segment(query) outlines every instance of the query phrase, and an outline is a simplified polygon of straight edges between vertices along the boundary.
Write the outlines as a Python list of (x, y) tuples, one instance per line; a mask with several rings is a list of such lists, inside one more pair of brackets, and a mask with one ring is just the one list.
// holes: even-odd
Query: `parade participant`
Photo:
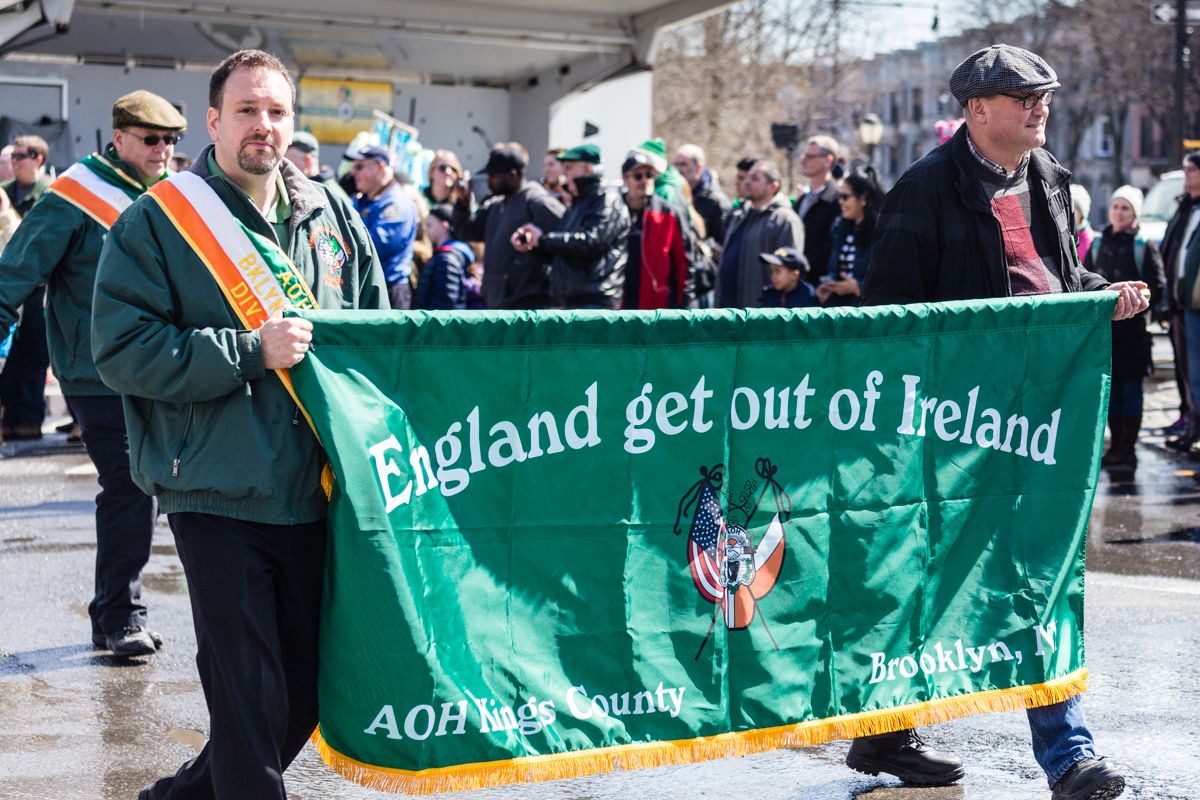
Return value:
[[(1112, 377), (1107, 421), (1110, 432), (1110, 447), (1101, 460), (1101, 465), (1114, 470), (1135, 470), (1137, 465), (1136, 447), (1143, 416), (1143, 380), (1153, 371), (1152, 344), (1147, 324), (1148, 313), (1144, 312), (1129, 319), (1112, 322)], [(1156, 306), (1162, 295), (1165, 282), (1162, 259), (1156, 245), (1143, 234), (1138, 223), (1144, 198), (1141, 191), (1130, 185), (1123, 185), (1112, 193), (1109, 210), (1109, 225), (1092, 241), (1083, 266), (1110, 281), (1142, 281), (1149, 286), (1151, 307)]]
[(411, 309), (412, 288), (410, 280), (413, 267), (413, 245), (419, 233), (420, 217), (416, 205), (400, 185), (391, 166), (391, 155), (385, 148), (371, 145), (348, 157), (354, 162), (351, 171), (359, 194), (354, 203), (362, 217), (376, 249), (387, 285), (391, 308), (399, 310)]
[(635, 149), (629, 153), (622, 167), (625, 201), (631, 220), (628, 238), (622, 308), (626, 310), (646, 310), (687, 307), (689, 299), (686, 294), (690, 266), (689, 255), (691, 251), (689, 227), (682, 219), (684, 212), (655, 193), (655, 182), (662, 163)]
[[(975, 52), (955, 68), (949, 80), (950, 92), (964, 106), (966, 121), (953, 137), (910, 167), (887, 196), (877, 226), (870, 265), (863, 287), (863, 305), (918, 303), (1111, 289), (1118, 294), (1113, 320), (1127, 319), (1147, 308), (1142, 282), (1113, 283), (1079, 267), (1075, 250), (1068, 173), (1042, 146), (1053, 90), (1060, 86), (1053, 68), (1033, 52), (1006, 45), (994, 45)], [(1110, 763), (1098, 756), (1084, 717), (1081, 695), (1066, 701), (1027, 711), (1035, 756), (1047, 777), (1054, 800), (1106, 800), (1122, 793), (1125, 780)], [(871, 774), (885, 772), (916, 784), (946, 784), (963, 777), (962, 761), (929, 748), (913, 730), (856, 739), (845, 760), (849, 767)]]
[(187, 581), (198, 647), (197, 666), (211, 720), (209, 741), (195, 758), (140, 792), (139, 800), (212, 797), (285, 800), (282, 775), (317, 725), (317, 635), (325, 554), (327, 501), (321, 478), (324, 455), (292, 396), (286, 370), (304, 358), (311, 340), (311, 322), (278, 316), (283, 308), (387, 308), (386, 289), (368, 234), (354, 214), (282, 157), (294, 131), (295, 87), (280, 60), (262, 51), (242, 50), (226, 58), (210, 77), (207, 128), (214, 143), (199, 154), (191, 170), (161, 182), (123, 213), (104, 244), (96, 281), (92, 334), (96, 364), (102, 379), (125, 397), (130, 438), (140, 443), (130, 462), (134, 479), (167, 512)]
[(821, 278), (833, 248), (832, 227), (841, 214), (838, 180), (832, 175), (840, 150), (838, 141), (829, 135), (816, 135), (808, 140), (800, 157), (800, 168), (808, 183), (808, 189), (796, 199), (793, 207), (803, 222), (805, 233), (805, 255), (810, 265), (815, 265), (809, 279), (815, 281)]
[[(46, 372), (50, 362), (44, 309), (45, 299), (45, 285), (37, 285), (22, 299), (20, 322), (7, 360), (0, 375), (0, 404), (3, 408), (3, 418), (0, 422), (0, 432), (5, 440), (32, 440), (41, 438), (46, 409), (45, 398)], [(0, 185), (18, 216), (23, 218), (41, 199), (50, 183), (46, 170), (49, 147), (43, 138), (33, 135), (15, 137), (12, 146), (13, 179)]]
[(715, 173), (706, 166), (706, 154), (698, 145), (688, 143), (679, 147), (674, 157), (674, 166), (689, 183), (692, 190), (692, 204), (704, 221), (706, 235), (718, 249), (723, 240), (725, 229), (725, 222), (731, 210), (731, 203), (721, 189)]
[(481, 206), (464, 229), (467, 240), (484, 242), (483, 298), (488, 309), (542, 309), (552, 306), (549, 279), (549, 254), (545, 252), (520, 252), (514, 249), (511, 239), (515, 231), (529, 222), (543, 230), (556, 230), (566, 210), (555, 196), (540, 185), (524, 178), (528, 164), (528, 151), (517, 142), (503, 142), (493, 147), (485, 168), (491, 196)]
[(11, 157), (13, 170), (13, 179), (0, 185), (8, 195), (17, 213), (23, 218), (41, 198), (51, 182), (46, 169), (46, 165), (49, 154), (49, 146), (42, 137), (34, 135), (17, 136), (11, 145), (12, 149)]
[(167, 100), (141, 89), (117, 99), (112, 108), (112, 141), (102, 153), (91, 154), (62, 174), (22, 222), (0, 258), (0, 330), (15, 322), (21, 301), (37, 286), (47, 285), (48, 340), (52, 367), (66, 402), (81, 426), (83, 442), (97, 471), (101, 491), (96, 500), (96, 559), (94, 595), (88, 607), (93, 645), (123, 657), (154, 654), (162, 638), (146, 628), (147, 610), (141, 599), (141, 573), (150, 556), (156, 513), (154, 501), (137, 487), (130, 478), (128, 441), (120, 396), (101, 381), (92, 358), (90, 335), (93, 293), (97, 264), (106, 234), (121, 212), (149, 187), (166, 177), (167, 163), (187, 121)]
[(603, 187), (599, 147), (592, 144), (581, 144), (560, 155), (572, 200), (557, 231), (544, 231), (533, 223), (524, 225), (514, 233), (512, 243), (517, 252), (529, 252), (539, 247), (552, 257), (551, 290), (555, 305), (560, 308), (619, 308), (622, 297), (630, 221), (627, 209), (621, 198)]
[(765, 308), (787, 308), (810, 307), (817, 305), (816, 294), (812, 286), (805, 279), (805, 273), (809, 271), (809, 265), (803, 254), (794, 248), (784, 247), (773, 253), (765, 253), (760, 256), (761, 260), (770, 267), (770, 285), (764, 292), (760, 305)]
[[(1200, 151), (1191, 151), (1183, 159), (1183, 191), (1177, 208), (1168, 224), (1161, 243), (1161, 250), (1167, 282), (1167, 317), (1174, 354), (1175, 376), (1181, 399), (1180, 418), (1170, 426), (1166, 447), (1188, 452), (1200, 436), (1200, 416), (1190, 375), (1194, 374), (1191, 361), (1196, 360), (1196, 369), (1200, 369), (1200, 314), (1195, 313), (1200, 306), (1196, 298), (1189, 292), (1185, 264), (1190, 250), (1194, 257), (1200, 257), (1200, 249), (1195, 232), (1200, 226)], [(1194, 287), (1194, 277), (1189, 284)]]
[(832, 227), (832, 241), (825, 273), (815, 291), (820, 305), (830, 307), (859, 305), (861, 286), (870, 262), (871, 244), (875, 224), (883, 204), (884, 194), (878, 183), (875, 171), (870, 165), (856, 170), (842, 179), (838, 195), (841, 214)]
[(454, 216), (453, 208), (447, 204), (436, 204), (430, 208), (423, 225), (433, 250), (432, 258), (423, 266), (413, 300), (413, 310), (445, 310), (484, 309), (475, 251), (468, 243), (451, 238), (451, 226)]
[(296, 131), (293, 135), (293, 140), (286, 152), (286, 157), (314, 182), (321, 184), (330, 189), (334, 195), (352, 205), (350, 197), (344, 192), (331, 168), (320, 163), (320, 149), (319, 142), (313, 134), (307, 131)]
[(803, 225), (791, 207), (787, 197), (781, 190), (781, 172), (772, 162), (758, 161), (750, 168), (744, 183), (747, 202), (740, 213), (735, 213), (727, 231), (717, 278), (716, 293), (716, 307), (744, 308), (757, 306), (769, 281), (769, 269), (759, 257), (764, 253), (774, 252), (782, 247), (803, 248), (805, 237)]

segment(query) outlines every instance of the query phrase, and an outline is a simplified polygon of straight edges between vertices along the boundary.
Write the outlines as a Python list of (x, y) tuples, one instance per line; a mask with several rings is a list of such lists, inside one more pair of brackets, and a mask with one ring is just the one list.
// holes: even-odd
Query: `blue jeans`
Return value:
[(1083, 759), (1096, 758), (1094, 740), (1086, 724), (1081, 695), (1077, 695), (1063, 702), (1028, 710), (1027, 713), (1035, 758), (1047, 776), (1048, 784), (1052, 788), (1073, 765)]

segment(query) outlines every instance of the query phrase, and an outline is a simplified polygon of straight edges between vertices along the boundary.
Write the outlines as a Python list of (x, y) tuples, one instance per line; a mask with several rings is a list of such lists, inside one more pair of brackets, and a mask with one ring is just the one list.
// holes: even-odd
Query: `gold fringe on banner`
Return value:
[(367, 765), (335, 751), (322, 737), (319, 726), (311, 738), (324, 761), (339, 774), (368, 788), (391, 793), (428, 794), (495, 787), (509, 784), (576, 778), (623, 769), (637, 769), (684, 764), (735, 756), (743, 756), (786, 747), (806, 747), (834, 740), (848, 739), (944, 722), (965, 716), (1038, 707), (1061, 702), (1086, 690), (1087, 670), (1083, 669), (1043, 684), (985, 691), (889, 709), (860, 713), (784, 726), (672, 741), (639, 743), (586, 750), (414, 771)]

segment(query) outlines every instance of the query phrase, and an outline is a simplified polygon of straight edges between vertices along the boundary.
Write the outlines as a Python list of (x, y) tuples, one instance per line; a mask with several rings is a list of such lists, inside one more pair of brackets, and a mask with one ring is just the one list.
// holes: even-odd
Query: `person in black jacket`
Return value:
[(726, 221), (732, 207), (731, 202), (722, 190), (715, 174), (706, 167), (706, 156), (703, 149), (694, 144), (685, 144), (679, 147), (674, 157), (673, 164), (678, 171), (688, 182), (692, 191), (692, 205), (705, 223), (705, 235), (718, 250), (724, 239)]
[[(1149, 307), (1141, 292), (1147, 286), (1138, 280), (1115, 283), (1078, 267), (1068, 173), (1042, 146), (1053, 90), (1060, 85), (1052, 68), (1038, 55), (1009, 45), (995, 45), (975, 52), (956, 67), (950, 78), (950, 91), (964, 107), (965, 123), (951, 139), (908, 168), (886, 198), (876, 229), (870, 264), (863, 288), (863, 304), (914, 303), (1112, 289), (1118, 294), (1113, 320), (1127, 319)], [(1052, 789), (1052, 800), (1109, 800), (1124, 791), (1125, 780), (1109, 762), (1099, 757), (1084, 718), (1080, 695), (1063, 702), (1027, 710), (1035, 755)], [(845, 761), (850, 768), (871, 773), (887, 772), (909, 782), (927, 784), (954, 782), (964, 774), (960, 759), (930, 750), (913, 730), (856, 739)]]
[(1183, 263), (1186, 250), (1200, 224), (1200, 151), (1192, 151), (1185, 156), (1183, 163), (1184, 183), (1177, 210), (1169, 222), (1160, 245), (1167, 283), (1167, 317), (1174, 354), (1175, 376), (1181, 400), (1180, 418), (1168, 428), (1167, 447), (1183, 451), (1189, 451), (1200, 436), (1200, 414), (1191, 388), (1188, 345), (1185, 325), (1186, 311), (1191, 305), (1181, 303), (1174, 288), (1184, 274)]
[(878, 183), (874, 169), (869, 166), (854, 171), (843, 179), (839, 188), (838, 201), (841, 207), (841, 215), (834, 223), (832, 230), (832, 245), (826, 272), (816, 290), (816, 296), (820, 304), (828, 307), (857, 306), (860, 301), (862, 284), (870, 261), (871, 243), (874, 227), (883, 203), (884, 194)]
[(433, 257), (422, 266), (412, 305), (413, 310), (446, 310), (483, 309), (483, 303), (480, 294), (480, 281), (472, 269), (476, 259), (474, 252), (468, 244), (453, 238), (451, 231), (455, 216), (453, 207), (448, 204), (437, 204), (432, 206), (423, 224), (425, 232), (433, 248)]
[(559, 157), (565, 166), (568, 188), (573, 198), (558, 231), (546, 232), (532, 223), (524, 225), (513, 234), (512, 245), (519, 252), (529, 252), (539, 247), (553, 258), (550, 279), (554, 305), (559, 308), (590, 308), (619, 309), (623, 295), (624, 270), (627, 258), (627, 242), (631, 222), (625, 203), (618, 194), (606, 190), (602, 184), (599, 147), (584, 143), (565, 152)]
[[(1152, 371), (1151, 338), (1146, 326), (1148, 311), (1112, 324), (1112, 378), (1108, 416), (1110, 447), (1102, 458), (1102, 466), (1117, 470), (1134, 470), (1137, 464), (1135, 447), (1141, 427), (1143, 408), (1143, 380)], [(1151, 307), (1156, 306), (1162, 295), (1165, 282), (1162, 259), (1155, 244), (1144, 237), (1138, 225), (1143, 199), (1142, 191), (1125, 184), (1113, 192), (1109, 209), (1109, 225), (1093, 240), (1084, 260), (1084, 266), (1111, 281), (1140, 280), (1149, 286)]]
[(841, 215), (838, 180), (832, 174), (838, 159), (840, 147), (835, 138), (825, 135), (816, 135), (808, 140), (800, 157), (800, 167), (809, 184), (808, 189), (795, 200), (794, 209), (803, 222), (805, 233), (805, 257), (814, 268), (809, 274), (808, 280), (815, 284), (823, 275), (822, 271), (828, 263), (833, 244), (832, 239), (832, 226)]
[(544, 230), (557, 229), (565, 210), (555, 196), (537, 183), (524, 179), (528, 163), (528, 151), (517, 142), (502, 142), (493, 147), (485, 169), (491, 196), (487, 198), (467, 224), (458, 227), (461, 239), (484, 242), (483, 298), (488, 309), (542, 309), (552, 306), (549, 281), (549, 254), (540, 252), (516, 252), (511, 241), (512, 234), (524, 224), (531, 223)]

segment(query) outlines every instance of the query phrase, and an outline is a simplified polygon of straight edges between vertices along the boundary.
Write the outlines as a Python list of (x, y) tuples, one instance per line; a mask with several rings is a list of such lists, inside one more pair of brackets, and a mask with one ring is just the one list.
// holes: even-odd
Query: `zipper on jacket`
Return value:
[(188, 404), (188, 412), (183, 435), (172, 462), (171, 477), (179, 477), (181, 458), (182, 454), (187, 444), (190, 431), (193, 422), (195, 403)]
[(300, 410), (298, 406), (295, 406), (294, 412), (291, 423), (293, 427), (298, 427), (300, 420)]

